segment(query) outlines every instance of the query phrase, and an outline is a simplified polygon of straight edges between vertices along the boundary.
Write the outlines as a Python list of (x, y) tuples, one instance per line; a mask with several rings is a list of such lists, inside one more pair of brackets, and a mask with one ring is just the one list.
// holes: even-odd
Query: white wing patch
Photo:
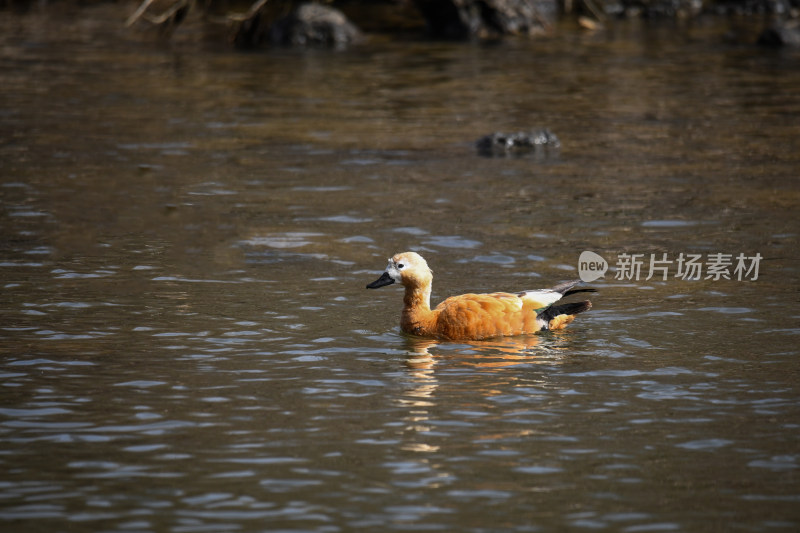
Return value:
[(539, 289), (541, 290), (526, 291), (518, 294), (521, 300), (533, 302), (535, 308), (543, 308), (551, 305), (562, 298), (562, 293), (548, 289)]

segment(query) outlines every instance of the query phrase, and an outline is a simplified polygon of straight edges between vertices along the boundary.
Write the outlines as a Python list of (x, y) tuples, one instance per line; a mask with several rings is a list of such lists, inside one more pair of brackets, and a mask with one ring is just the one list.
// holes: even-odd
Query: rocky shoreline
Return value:
[[(303, 0), (214, 0), (142, 0), (125, 22), (127, 26), (156, 27), (161, 37), (169, 37), (188, 16), (201, 17), (204, 22), (226, 27), (233, 44), (240, 48), (255, 48), (269, 45), (343, 47), (363, 42), (370, 29), (378, 27), (382, 31), (417, 28), (429, 38), (464, 40), (490, 40), (512, 35), (535, 35), (550, 32), (559, 20), (572, 19), (585, 31), (597, 31), (616, 20), (628, 18), (689, 20), (701, 16), (746, 16), (750, 24), (758, 25), (756, 44), (768, 46), (800, 46), (800, 0), (343, 0), (321, 3)], [(27, 0), (0, 0), (0, 11), (24, 12), (30, 9), (47, 9), (49, 4)], [(130, 12), (131, 8), (126, 5), (119, 8)]]

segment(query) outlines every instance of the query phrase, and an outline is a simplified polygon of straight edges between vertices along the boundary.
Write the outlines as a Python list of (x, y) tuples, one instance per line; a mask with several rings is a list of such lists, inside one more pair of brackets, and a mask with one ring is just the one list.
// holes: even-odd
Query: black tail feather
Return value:
[(567, 291), (563, 293), (563, 297), (565, 297), (573, 294), (582, 293), (592, 293), (597, 292), (597, 289), (589, 288), (584, 288), (582, 289), (577, 289), (567, 290)]
[(547, 324), (554, 318), (562, 314), (573, 315), (589, 310), (592, 306), (591, 302), (587, 300), (587, 301), (568, 303), (549, 307), (540, 313), (537, 318)]
[(571, 281), (566, 281), (558, 284), (554, 286), (549, 289), (560, 293), (565, 296), (572, 288), (581, 283), (581, 280), (569, 280)]
[[(560, 315), (574, 315), (589, 310), (593, 306), (589, 300), (578, 302), (566, 303), (558, 305), (553, 305), (541, 311), (537, 316), (537, 320), (542, 330), (548, 330), (550, 321)], [(597, 292), (596, 289), (589, 288), (579, 289), (574, 289), (582, 280), (572, 280), (557, 284), (550, 289), (557, 292), (564, 297), (578, 293)]]

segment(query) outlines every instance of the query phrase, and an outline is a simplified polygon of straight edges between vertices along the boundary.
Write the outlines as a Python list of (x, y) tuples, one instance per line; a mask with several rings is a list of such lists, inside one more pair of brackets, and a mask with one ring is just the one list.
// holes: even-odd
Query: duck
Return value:
[(593, 289), (573, 289), (582, 281), (578, 280), (562, 282), (548, 289), (528, 290), (514, 293), (498, 292), (483, 294), (464, 294), (447, 298), (434, 309), (430, 307), (433, 273), (424, 258), (416, 252), (409, 251), (396, 254), (389, 259), (387, 268), (378, 279), (366, 285), (366, 289), (375, 289), (397, 283), (405, 287), (404, 304), (400, 324), (402, 331), (410, 335), (454, 341), (463, 340), (480, 340), (500, 337), (533, 334), (537, 332), (562, 329), (572, 322), (577, 314), (592, 309), (591, 301), (585, 301), (553, 305), (563, 297), (578, 292), (593, 292)]

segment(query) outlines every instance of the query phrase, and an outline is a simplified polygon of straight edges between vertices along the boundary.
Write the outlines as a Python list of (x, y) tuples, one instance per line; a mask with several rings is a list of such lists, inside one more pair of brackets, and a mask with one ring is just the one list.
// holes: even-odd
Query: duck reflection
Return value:
[(543, 378), (532, 375), (521, 376), (516, 372), (503, 371), (518, 365), (551, 364), (557, 363), (564, 349), (560, 335), (532, 336), (507, 337), (484, 341), (472, 341), (456, 344), (448, 342), (409, 336), (404, 338), (407, 354), (404, 362), (410, 378), (410, 387), (395, 400), (408, 410), (403, 431), (407, 438), (401, 447), (406, 450), (427, 453), (439, 451), (444, 431), (432, 423), (433, 420), (442, 420), (439, 402), (444, 400), (436, 396), (441, 383), (437, 377), (437, 367), (446, 366), (449, 371), (455, 366), (470, 367), (477, 371), (468, 377), (478, 395), (485, 399), (521, 385), (529, 386)]
[(435, 362), (433, 355), (428, 350), (430, 345), (426, 340), (408, 338), (406, 365), (410, 371), (412, 386), (401, 396), (397, 397), (397, 402), (408, 409), (408, 415), (403, 418), (406, 424), (404, 433), (410, 433), (417, 436), (403, 444), (402, 448), (409, 451), (428, 453), (438, 451), (440, 446), (418, 441), (433, 430), (429, 424), (431, 417), (429, 409), (435, 405), (434, 398), (438, 385), (434, 370)]
[[(484, 369), (500, 369), (523, 364), (554, 363), (558, 356), (558, 352), (564, 349), (558, 345), (562, 336), (569, 333), (555, 333), (544, 337), (537, 335), (530, 335), (515, 337), (505, 337), (489, 340), (455, 344), (434, 339), (423, 339), (409, 336), (405, 338), (407, 352), (406, 365), (410, 370), (431, 369), (435, 366), (437, 357), (445, 357), (449, 360), (454, 360), (457, 356), (461, 364)], [(447, 347), (442, 350), (435, 350), (440, 344)]]

